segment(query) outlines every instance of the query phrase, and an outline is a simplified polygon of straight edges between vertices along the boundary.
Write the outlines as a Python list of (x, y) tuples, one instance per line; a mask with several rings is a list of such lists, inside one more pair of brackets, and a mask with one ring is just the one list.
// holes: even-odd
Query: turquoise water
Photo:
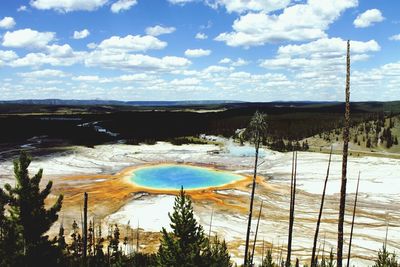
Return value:
[(242, 176), (222, 171), (218, 171), (206, 168), (196, 167), (184, 165), (161, 165), (157, 166), (145, 167), (134, 171), (130, 180), (137, 185), (157, 189), (170, 189), (168, 190), (179, 189), (183, 186), (186, 189), (196, 189), (208, 187), (217, 187), (244, 178)]

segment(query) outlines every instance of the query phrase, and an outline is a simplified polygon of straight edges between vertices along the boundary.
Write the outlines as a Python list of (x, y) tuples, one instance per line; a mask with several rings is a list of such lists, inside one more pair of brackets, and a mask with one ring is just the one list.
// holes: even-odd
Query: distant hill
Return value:
[(0, 101), (0, 104), (10, 104), (33, 105), (43, 105), (66, 106), (103, 106), (107, 105), (118, 106), (139, 106), (144, 107), (148, 106), (155, 107), (182, 106), (210, 105), (219, 105), (239, 103), (245, 103), (242, 101), (220, 100), (205, 100), (183, 101), (128, 101), (106, 100), (73, 100), (51, 99), (29, 99), (25, 100), (20, 100)]

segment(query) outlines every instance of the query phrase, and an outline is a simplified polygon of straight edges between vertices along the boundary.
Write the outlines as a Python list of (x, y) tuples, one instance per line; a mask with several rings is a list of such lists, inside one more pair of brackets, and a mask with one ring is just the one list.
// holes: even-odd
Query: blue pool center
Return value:
[(196, 189), (221, 186), (243, 179), (243, 176), (224, 171), (188, 165), (170, 164), (172, 165), (160, 165), (148, 166), (137, 169), (132, 173), (131, 180), (136, 185), (155, 189), (178, 190), (182, 185), (184, 189)]

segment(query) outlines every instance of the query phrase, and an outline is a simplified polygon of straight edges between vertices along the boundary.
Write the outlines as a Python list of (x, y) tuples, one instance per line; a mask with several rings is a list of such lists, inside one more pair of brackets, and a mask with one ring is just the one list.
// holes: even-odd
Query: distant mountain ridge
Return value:
[(97, 106), (109, 105), (118, 106), (161, 106), (165, 107), (168, 106), (182, 106), (205, 105), (235, 104), (238, 103), (245, 103), (245, 101), (221, 100), (206, 100), (172, 101), (129, 101), (107, 100), (73, 100), (51, 99), (27, 99), (25, 100), (12, 100), (0, 101), (0, 104), (10, 104), (33, 105), (43, 105), (66, 106), (84, 106), (82, 105)]

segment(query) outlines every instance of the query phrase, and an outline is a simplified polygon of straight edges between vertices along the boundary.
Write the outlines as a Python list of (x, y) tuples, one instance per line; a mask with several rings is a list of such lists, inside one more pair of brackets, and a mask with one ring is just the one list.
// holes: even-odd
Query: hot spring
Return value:
[(186, 165), (174, 165), (157, 165), (139, 168), (134, 171), (130, 179), (136, 185), (155, 189), (178, 190), (183, 186), (184, 189), (197, 189), (211, 187), (218, 187), (243, 179), (243, 176), (224, 171), (208, 168)]

